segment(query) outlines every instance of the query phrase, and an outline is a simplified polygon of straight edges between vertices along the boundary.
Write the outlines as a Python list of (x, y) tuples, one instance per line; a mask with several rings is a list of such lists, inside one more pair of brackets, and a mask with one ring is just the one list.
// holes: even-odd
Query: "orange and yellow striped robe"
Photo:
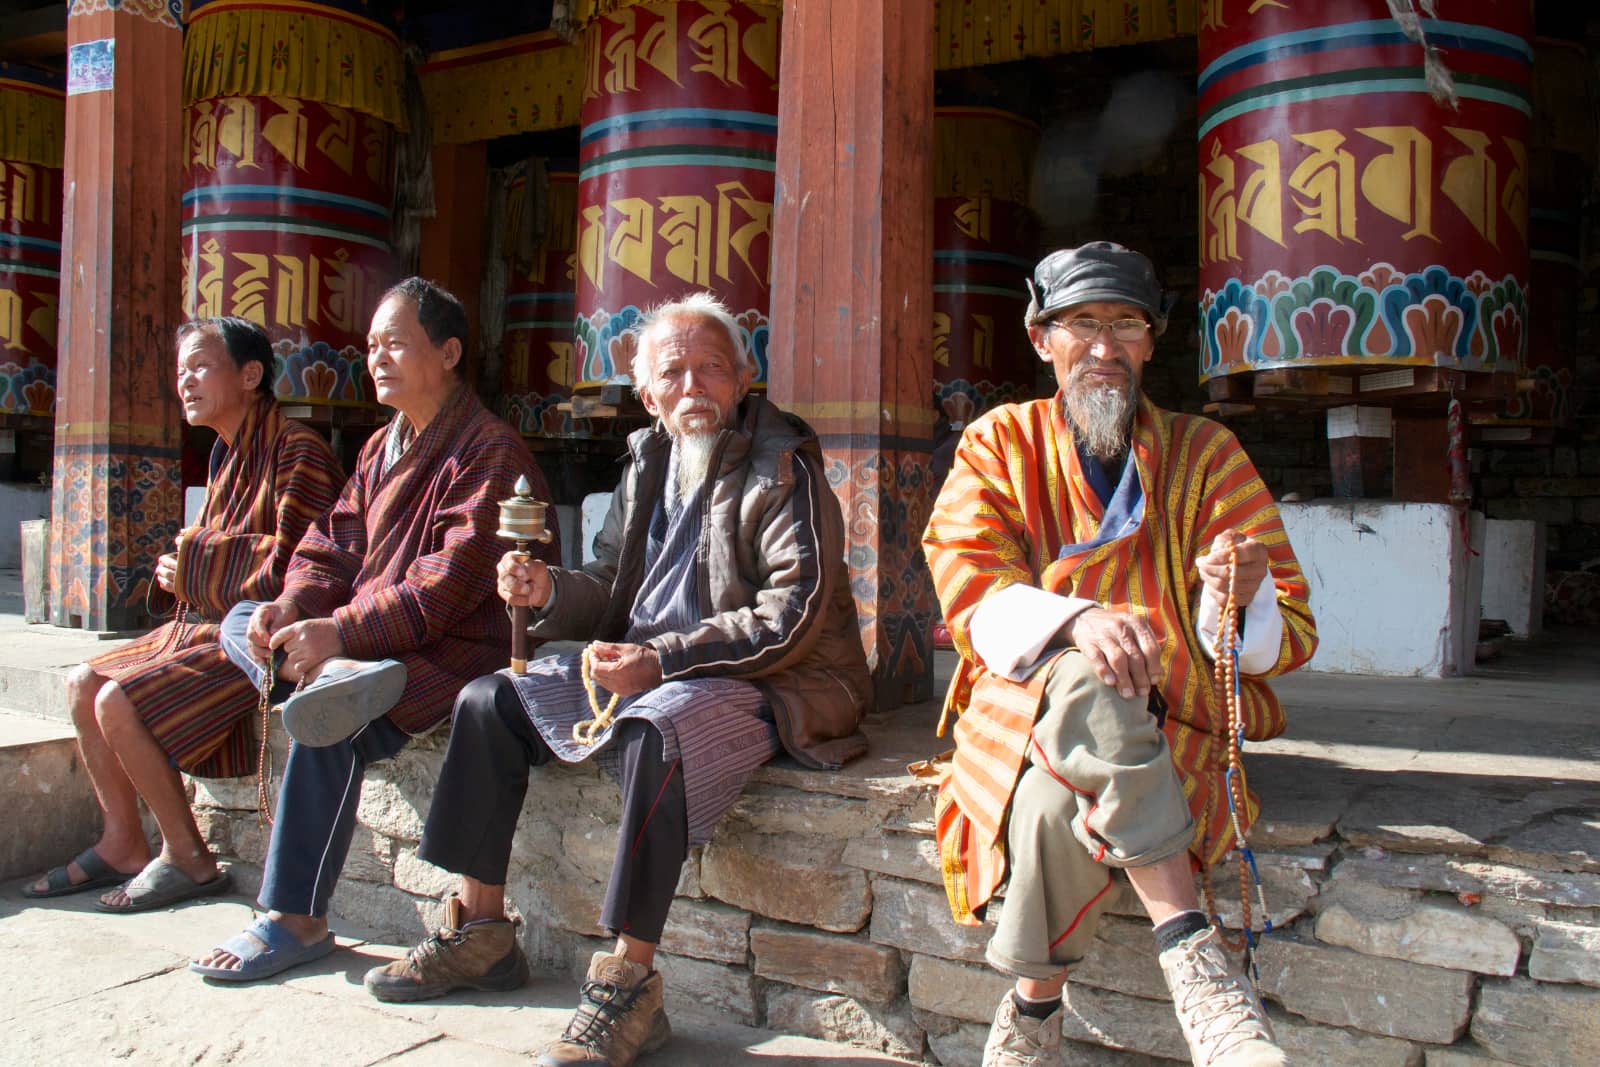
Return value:
[[(964, 434), (923, 540), (943, 613), (961, 660), (947, 696), (941, 724), (956, 714), (954, 765), (940, 787), (936, 827), (952, 911), (958, 921), (974, 925), (1006, 874), (1004, 822), (1048, 673), (1041, 668), (1020, 684), (988, 670), (974, 655), (968, 627), (982, 598), (1016, 582), (1095, 601), (1109, 609), (1146, 615), (1162, 642), (1163, 692), (1170, 709), (1164, 729), (1197, 826), (1193, 851), (1209, 864), (1218, 861), (1233, 843), (1222, 779), (1226, 756), (1209, 736), (1213, 718), (1227, 715), (1225, 705), (1213, 690), (1211, 661), (1201, 650), (1194, 626), (1202, 584), (1194, 564), (1223, 530), (1236, 529), (1266, 544), (1284, 626), (1278, 658), (1266, 675), (1291, 671), (1309, 660), (1317, 645), (1307, 586), (1270, 495), (1232, 432), (1210, 419), (1161, 410), (1140, 395), (1131, 450), (1144, 493), (1144, 519), (1132, 533), (1058, 559), (1063, 548), (1093, 541), (1104, 506), (1085, 480), (1058, 397), (999, 407), (973, 423)], [(1286, 727), (1281, 705), (1261, 676), (1245, 676), (1241, 692), (1246, 739), (1265, 741)]]

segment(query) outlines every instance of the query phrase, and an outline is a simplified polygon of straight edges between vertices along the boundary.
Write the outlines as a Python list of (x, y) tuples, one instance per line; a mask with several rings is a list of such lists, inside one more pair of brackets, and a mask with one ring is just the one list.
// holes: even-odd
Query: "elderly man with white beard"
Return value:
[(842, 513), (825, 480), (820, 447), (809, 426), (748, 391), (754, 374), (736, 323), (715, 298), (699, 292), (650, 311), (641, 323), (633, 369), (636, 389), (656, 424), (629, 437), (629, 462), (588, 566), (568, 571), (508, 553), (499, 564), (499, 593), (508, 604), (533, 608), (530, 637), (590, 641), (583, 654), (535, 660), (526, 675), (496, 674), (473, 681), (459, 696), (448, 750), (420, 846), (421, 858), (462, 876), (461, 892), (446, 901), (444, 927), (402, 959), (367, 974), (366, 988), (381, 1000), (421, 1000), (459, 989), (505, 990), (525, 982), (529, 970), (504, 902), (512, 840), (533, 766), (598, 758), (620, 782), (623, 805), (615, 858), (598, 924), (618, 935), (615, 950), (595, 953), (573, 1022), (537, 1062), (544, 1065), (599, 1064), (621, 1067), (669, 1039), (661, 977), (651, 966), (688, 847), (705, 842), (754, 769), (783, 751), (809, 767), (836, 768), (866, 749), (859, 726), (873, 693), (847, 577)]
[(1003, 883), (1008, 888), (985, 956), (995, 968), (1017, 980), (996, 1008), (982, 1067), (1048, 1067), (1062, 1062), (1063, 993), (1071, 965), (1083, 958), (1112, 899), (1112, 868), (1123, 869), (1153, 924), (1155, 949), (1193, 1062), (1204, 1067), (1278, 1067), (1285, 1062), (1258, 998), (1227, 955), (1194, 890), (1192, 866), (1218, 863), (1258, 812), (1252, 797), (1230, 818), (1224, 746), (1213, 739), (1228, 721), (1228, 701), (1210, 679), (1221, 610), (1231, 591), (1239, 613), (1237, 704), (1244, 738), (1263, 741), (1284, 731), (1284, 711), (1264, 679), (1309, 661), (1317, 643), (1304, 580), (1271, 497), (1233, 434), (1211, 419), (1159, 409), (1139, 389), (1172, 305), (1146, 256), (1111, 242), (1095, 242), (1045, 256), (1028, 280), (1026, 327), (1037, 354), (1053, 368), (1060, 389), (1054, 398), (998, 406), (966, 429), (922, 540), (959, 662), (944, 711), (957, 716), (952, 771), (940, 786), (936, 823), (949, 904), (958, 923), (977, 924)]

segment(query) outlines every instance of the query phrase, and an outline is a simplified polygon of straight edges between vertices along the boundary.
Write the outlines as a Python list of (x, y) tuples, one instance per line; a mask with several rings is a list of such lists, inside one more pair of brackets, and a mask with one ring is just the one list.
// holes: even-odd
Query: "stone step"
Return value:
[(0, 879), (35, 874), (73, 856), (99, 835), (99, 812), (88, 777), (79, 759), (71, 726), (0, 708), (0, 812), (4, 813), (5, 832), (0, 835)]

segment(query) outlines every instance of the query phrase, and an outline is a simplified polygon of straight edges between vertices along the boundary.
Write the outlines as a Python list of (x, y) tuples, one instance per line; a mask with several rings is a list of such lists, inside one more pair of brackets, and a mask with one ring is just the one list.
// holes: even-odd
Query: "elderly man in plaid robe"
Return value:
[[(290, 562), (283, 592), (273, 602), (240, 605), (225, 619), (221, 638), (234, 664), (259, 685), (268, 659), (274, 666), (286, 729), (292, 739), (258, 900), (268, 912), (245, 931), (192, 962), (190, 968), (214, 980), (241, 982), (264, 978), (333, 950), (326, 912), (351, 842), (364, 767), (395, 755), (410, 739), (441, 724), (463, 685), (506, 660), (510, 633), (504, 606), (495, 595), (499, 503), (525, 475), (540, 498), (549, 499), (544, 481), (516, 432), (484, 408), (459, 373), (467, 338), (467, 315), (459, 299), (431, 282), (412, 277), (386, 292), (371, 322), (367, 363), (380, 401), (396, 409), (387, 430), (370, 438), (344, 491), (328, 515), (308, 532)], [(541, 558), (560, 559), (555, 542), (539, 548)]]
[[(210, 457), (205, 501), (194, 524), (178, 532), (172, 551), (157, 558), (151, 600), (171, 604), (175, 618), (119, 649), (96, 656), (72, 672), (66, 684), (80, 752), (102, 809), (101, 839), (24, 891), (27, 897), (56, 897), (113, 885), (96, 906), (111, 912), (143, 911), (229, 890), (232, 880), (219, 869), (190, 809), (180, 772), (219, 778), (247, 775), (256, 767), (254, 697), (247, 679), (230, 669), (218, 642), (221, 618), (238, 602), (277, 595), (290, 558), (306, 529), (332, 505), (345, 478), (327, 442), (311, 427), (284, 416), (272, 391), (273, 353), (270, 340), (256, 323), (224, 316), (188, 321), (178, 329), (177, 391), (187, 422), (217, 431)], [(138, 809), (142, 798), (161, 830), (161, 851), (153, 860)]]
[[(1158, 954), (1194, 1063), (1238, 1067), (1283, 1064), (1260, 1003), (1224, 952), (1197, 902), (1190, 862), (1215, 863), (1234, 842), (1224, 782), (1227, 755), (1210, 730), (1227, 709), (1211, 687), (1209, 659), (1230, 579), (1245, 627), (1238, 661), (1244, 737), (1261, 741), (1283, 732), (1284, 712), (1263, 678), (1309, 661), (1316, 643), (1304, 580), (1268, 492), (1232, 434), (1214, 421), (1157, 409), (1138, 389), (1169, 307), (1148, 259), (1117, 244), (1098, 242), (1046, 256), (1029, 280), (1028, 333), (1060, 384), (1055, 398), (997, 407), (966, 429), (923, 541), (951, 635), (961, 656), (945, 709), (956, 714), (954, 764), (940, 791), (936, 825), (952, 911), (959, 922), (976, 924), (1003, 881), (1009, 886), (986, 957), (1018, 982), (999, 1004), (984, 1055), (985, 1067), (1060, 1063), (1065, 970), (1087, 952), (1112, 887), (1109, 868), (1123, 868), (1154, 924)], [(1248, 799), (1238, 821), (1247, 828), (1256, 808)]]
[[(845, 566), (843, 517), (824, 475), (820, 445), (807, 425), (747, 391), (754, 371), (738, 325), (710, 294), (696, 293), (651, 311), (640, 325), (634, 384), (658, 424), (629, 438), (629, 460), (591, 564), (580, 570), (555, 569), (509, 557), (502, 561), (500, 591), (506, 602), (535, 607), (534, 636), (591, 640), (592, 698), (579, 656), (549, 657), (531, 664), (527, 675), (480, 678), (463, 692), (418, 856), (463, 877), (462, 892), (447, 903), (445, 927), (401, 960), (368, 973), (366, 987), (381, 1000), (418, 1000), (459, 988), (508, 989), (529, 973), (503, 901), (513, 838), (532, 766), (597, 758), (619, 778), (623, 802), (616, 853), (599, 922), (619, 938), (613, 951), (594, 954), (575, 1015), (565, 1034), (536, 1060), (545, 1067), (625, 1065), (669, 1039), (661, 976), (651, 966), (688, 848), (705, 841), (755, 769), (782, 751), (809, 767), (836, 767), (866, 749), (859, 725), (873, 695)], [(590, 715), (616, 704), (603, 729)], [(590, 744), (575, 737), (574, 726), (591, 726)]]

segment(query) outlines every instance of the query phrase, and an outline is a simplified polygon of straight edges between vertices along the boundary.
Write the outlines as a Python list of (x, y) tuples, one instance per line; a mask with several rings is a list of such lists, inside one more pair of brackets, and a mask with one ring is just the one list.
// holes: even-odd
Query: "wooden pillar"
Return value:
[[(482, 283), (485, 213), (487, 190), (487, 142), (466, 144), (435, 144), (431, 150), (437, 215), (422, 222), (417, 273), (444, 286), (462, 300), (469, 311), (469, 351), (473, 372), (481, 376), (480, 325), (478, 311)], [(480, 380), (480, 391), (498, 392), (498, 382), (486, 384)]]
[(1394, 454), (1393, 499), (1400, 501), (1448, 504), (1451, 486), (1448, 421), (1444, 415), (1432, 412), (1412, 412), (1396, 410), (1393, 416)]
[(937, 488), (928, 469), (932, 445), (932, 282), (933, 6), (921, 0), (786, 0), (783, 22), (771, 301), (772, 327), (769, 396), (814, 425), (828, 454), (829, 479), (845, 510), (850, 573), (866, 647), (884, 709), (932, 696), (932, 660), (929, 628), (938, 610), (919, 543)]
[(145, 595), (158, 555), (171, 550), (183, 513), (179, 458), (181, 420), (175, 395), (173, 334), (181, 309), (179, 238), (184, 129), (181, 93), (182, 33), (166, 4), (98, 6), (73, 4), (67, 22), (69, 68), (64, 169), (64, 252), (60, 306), (58, 394), (54, 448), (51, 558), (53, 622), (96, 630), (126, 629), (143, 623)]

